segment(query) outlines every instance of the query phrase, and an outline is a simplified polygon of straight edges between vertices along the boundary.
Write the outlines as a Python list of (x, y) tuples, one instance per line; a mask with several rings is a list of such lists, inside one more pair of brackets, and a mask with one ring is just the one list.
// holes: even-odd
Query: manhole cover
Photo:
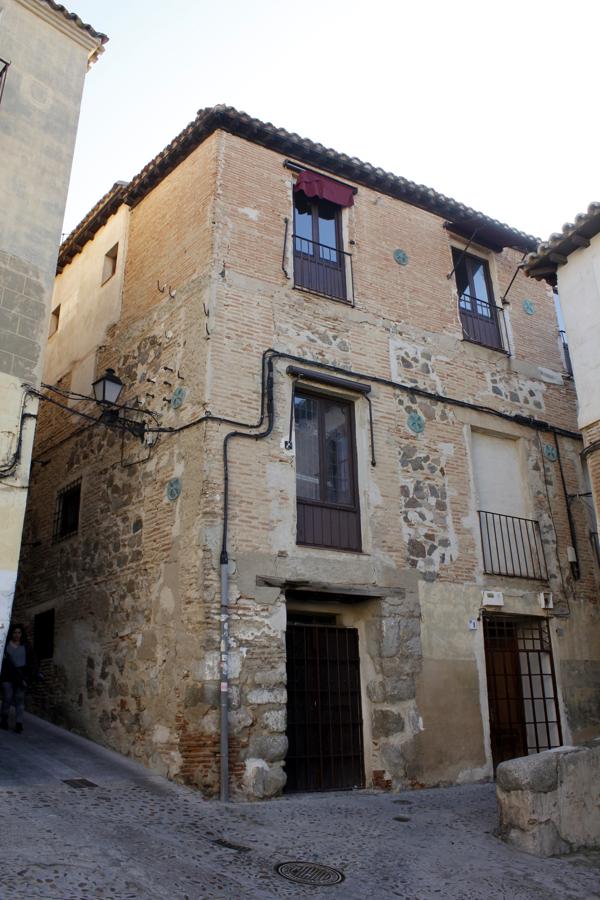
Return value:
[(65, 779), (63, 782), (71, 787), (79, 789), (88, 788), (94, 788), (98, 786), (98, 785), (84, 778), (79, 779)]
[(320, 886), (327, 886), (339, 884), (344, 880), (344, 876), (342, 872), (333, 868), (324, 865), (307, 862), (297, 861), (292, 861), (279, 864), (275, 867), (277, 873), (287, 880), (299, 884), (304, 884)]

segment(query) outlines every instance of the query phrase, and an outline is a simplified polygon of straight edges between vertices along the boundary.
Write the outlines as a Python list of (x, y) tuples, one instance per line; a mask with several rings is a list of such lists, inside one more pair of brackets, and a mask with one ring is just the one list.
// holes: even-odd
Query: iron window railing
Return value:
[(0, 58), (0, 102), (1, 102), (4, 90), (8, 69), (10, 65), (10, 62)]
[(547, 580), (547, 570), (540, 530), (538, 521), (486, 511), (478, 511), (485, 573), (490, 574), (541, 580)]
[(559, 334), (561, 339), (564, 357), (566, 371), (569, 376), (573, 377), (573, 372), (572, 365), (568, 343), (565, 330), (560, 329)]
[(81, 494), (81, 479), (68, 485), (57, 494), (55, 510), (53, 533), (53, 542), (56, 543), (78, 532)]
[(459, 312), (464, 338), (471, 342), (509, 354), (509, 342), (504, 309), (496, 305), (463, 292), (459, 297)]
[(350, 303), (354, 302), (353, 291), (349, 298), (347, 286), (348, 276), (347, 269), (349, 269), (350, 281), (352, 285), (352, 258), (350, 254), (338, 248), (325, 245), (294, 234), (293, 239), (294, 273), (294, 287), (323, 295)]

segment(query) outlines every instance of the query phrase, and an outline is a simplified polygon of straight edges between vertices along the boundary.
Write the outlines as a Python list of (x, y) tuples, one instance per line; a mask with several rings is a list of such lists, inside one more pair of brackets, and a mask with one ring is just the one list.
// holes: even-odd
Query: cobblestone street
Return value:
[[(562, 900), (600, 898), (600, 854), (578, 854), (568, 858), (541, 860), (516, 852), (494, 838), (496, 815), (493, 785), (480, 785), (390, 794), (369, 791), (296, 796), (268, 802), (223, 805), (203, 800), (198, 793), (151, 775), (139, 765), (29, 716), (23, 735), (0, 731), (0, 807), (2, 811), (2, 847), (0, 867), (0, 897), (4, 900), (89, 900), (93, 898), (170, 900), (232, 898), (321, 897), (423, 900), (439, 897), (472, 900), (487, 898)], [(275, 872), (276, 864), (296, 860), (320, 863), (340, 870), (345, 878), (339, 885), (325, 887), (303, 886), (287, 881)], [(92, 784), (72, 787), (66, 780), (86, 779)]]

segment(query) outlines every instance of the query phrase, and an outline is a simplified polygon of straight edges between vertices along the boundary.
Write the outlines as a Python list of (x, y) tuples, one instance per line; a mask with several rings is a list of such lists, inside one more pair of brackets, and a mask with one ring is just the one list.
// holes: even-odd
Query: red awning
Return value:
[(294, 192), (301, 191), (308, 197), (316, 197), (327, 200), (341, 207), (348, 207), (353, 205), (354, 201), (354, 193), (352, 188), (314, 172), (302, 171), (299, 175), (294, 187)]

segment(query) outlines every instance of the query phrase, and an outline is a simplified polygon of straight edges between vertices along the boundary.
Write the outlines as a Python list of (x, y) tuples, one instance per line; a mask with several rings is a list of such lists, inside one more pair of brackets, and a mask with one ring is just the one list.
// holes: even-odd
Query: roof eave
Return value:
[(563, 226), (562, 232), (552, 234), (548, 241), (541, 243), (535, 252), (531, 253), (525, 262), (524, 271), (528, 276), (537, 280), (545, 280), (553, 286), (557, 286), (558, 270), (561, 266), (566, 265), (571, 254), (579, 250), (588, 247), (593, 237), (600, 233), (600, 203), (591, 203), (587, 212), (577, 216), (574, 223), (568, 223)]
[[(199, 111), (195, 119), (185, 128), (133, 178), (120, 200), (133, 208), (161, 181), (215, 131), (221, 130), (242, 138), (308, 165), (385, 194), (436, 215), (470, 233), (476, 231), (498, 250), (508, 246), (524, 253), (534, 251), (540, 239), (512, 228), (426, 186), (420, 185), (355, 158), (346, 155), (272, 125), (253, 118), (228, 106), (220, 105)], [(93, 209), (72, 234), (78, 233), (93, 215)], [(61, 249), (61, 257), (65, 246), (72, 239), (70, 235)]]

